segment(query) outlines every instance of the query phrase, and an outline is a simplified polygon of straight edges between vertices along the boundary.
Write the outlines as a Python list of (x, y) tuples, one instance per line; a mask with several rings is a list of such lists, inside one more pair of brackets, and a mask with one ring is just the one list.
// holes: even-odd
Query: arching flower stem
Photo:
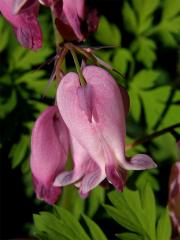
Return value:
[(131, 143), (126, 145), (126, 150), (128, 150), (134, 148), (135, 146), (143, 144), (152, 140), (155, 138), (160, 136), (166, 133), (170, 132), (170, 133), (176, 128), (180, 127), (180, 123), (179, 123), (172, 125), (159, 131), (153, 133), (141, 139), (135, 141)]

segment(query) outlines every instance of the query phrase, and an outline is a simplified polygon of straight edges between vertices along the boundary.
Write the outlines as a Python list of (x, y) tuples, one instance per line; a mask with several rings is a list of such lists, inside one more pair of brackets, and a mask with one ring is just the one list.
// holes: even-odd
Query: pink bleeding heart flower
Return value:
[(31, 149), (31, 157), (30, 162), (34, 185), (37, 197), (41, 199), (44, 199), (47, 203), (52, 204), (56, 202), (61, 192), (60, 187), (53, 187), (53, 182), (58, 174), (60, 174), (64, 169), (67, 159), (69, 144), (69, 137), (67, 128), (63, 120), (60, 115), (57, 106), (51, 106), (46, 109), (38, 118), (35, 123), (32, 134)]
[(64, 39), (68, 41), (83, 41), (88, 35), (96, 30), (98, 26), (99, 18), (96, 9), (91, 10), (87, 8), (86, 1), (84, 0), (58, 0), (60, 1), (55, 1), (52, 5), (52, 10), (54, 14), (55, 17), (55, 21), (57, 28)]
[[(40, 27), (37, 18), (39, 10), (39, 5), (38, 1), (32, 0), (28, 1), (24, 1), (10, 0), (1, 0), (0, 3), (0, 11), (5, 18), (11, 23), (16, 34), (16, 37), (23, 47), (28, 48), (35, 50), (36, 50), (42, 47), (42, 35)], [(18, 11), (19, 13), (15, 15)]]
[[(94, 66), (89, 66), (84, 68), (83, 75), (87, 83), (85, 86), (81, 86), (79, 82), (79, 76), (75, 73), (69, 73), (63, 77), (57, 90), (57, 102), (59, 110), (69, 130), (72, 139), (71, 143), (72, 153), (74, 160), (74, 168), (72, 172), (65, 172), (60, 174), (56, 179), (53, 186), (63, 186), (73, 182), (79, 181), (78, 186), (79, 186), (81, 195), (86, 196), (88, 192), (99, 184), (107, 177), (108, 181), (112, 183), (118, 190), (123, 191), (124, 183), (126, 176), (126, 170), (139, 170), (156, 167), (156, 165), (150, 157), (144, 154), (138, 154), (131, 158), (132, 159), (125, 157), (125, 138), (126, 134), (125, 115), (127, 112), (129, 104), (129, 99), (127, 94), (123, 88), (119, 88), (112, 76), (108, 72), (101, 68)], [(84, 165), (85, 161), (88, 163)]]
[[(175, 237), (176, 235), (179, 236), (180, 234), (180, 162), (176, 162), (172, 167), (171, 169), (169, 181), (169, 194), (168, 203), (168, 207), (170, 211), (170, 214), (172, 222), (174, 233)], [(180, 140), (177, 144), (177, 148), (179, 152), (180, 146)], [(179, 156), (179, 153), (178, 154)]]

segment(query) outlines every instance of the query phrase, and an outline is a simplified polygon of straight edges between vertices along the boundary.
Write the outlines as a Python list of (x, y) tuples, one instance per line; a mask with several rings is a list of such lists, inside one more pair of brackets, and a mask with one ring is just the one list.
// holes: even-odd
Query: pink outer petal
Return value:
[(60, 192), (58, 188), (52, 186), (54, 180), (57, 175), (64, 170), (65, 165), (67, 160), (69, 141), (68, 131), (60, 115), (57, 106), (52, 106), (54, 107), (50, 107), (43, 112), (37, 120), (34, 126), (32, 134), (31, 149), (31, 159), (30, 163), (36, 192), (38, 198), (42, 198), (49, 203), (52, 203), (56, 201)]
[(13, 0), (1, 0), (0, 3), (0, 10), (1, 12), (4, 16), (12, 25), (16, 34), (18, 40), (25, 48), (29, 48), (35, 50), (36, 50), (42, 47), (42, 35), (40, 27), (37, 18), (39, 7), (38, 3), (33, 5), (21, 13), (17, 15), (13, 15)]

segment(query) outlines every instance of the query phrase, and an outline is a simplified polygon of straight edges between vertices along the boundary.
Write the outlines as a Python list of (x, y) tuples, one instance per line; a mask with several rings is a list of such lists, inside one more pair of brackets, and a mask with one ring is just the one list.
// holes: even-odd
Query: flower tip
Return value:
[(89, 196), (89, 192), (84, 192), (81, 190), (80, 189), (79, 193), (81, 197), (81, 198), (85, 199)]
[(124, 188), (125, 182), (125, 176), (122, 175), (120, 171), (118, 171), (114, 165), (109, 165), (105, 167), (106, 174), (107, 176), (107, 180), (115, 187), (117, 191), (122, 192)]
[(142, 170), (156, 168), (157, 166), (157, 165), (152, 159), (152, 158), (145, 154), (137, 154), (131, 158), (127, 158), (127, 160), (124, 164), (124, 168), (128, 170)]
[(49, 186), (45, 186), (39, 182), (37, 180), (34, 176), (33, 178), (33, 182), (37, 198), (41, 200), (43, 200), (47, 203), (51, 205), (55, 204), (57, 201), (61, 193), (61, 189), (59, 187), (55, 187), (51, 185)]
[(68, 185), (72, 183), (73, 183), (74, 180), (73, 175), (73, 171), (69, 171), (71, 172), (63, 172), (58, 175), (55, 179), (54, 183), (53, 184), (54, 187), (60, 187)]

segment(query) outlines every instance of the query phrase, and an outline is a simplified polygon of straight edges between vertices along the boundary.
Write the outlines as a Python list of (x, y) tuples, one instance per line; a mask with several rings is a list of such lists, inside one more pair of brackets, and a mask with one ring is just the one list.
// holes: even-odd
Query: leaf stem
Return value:
[(163, 129), (159, 131), (153, 133), (149, 135), (144, 138), (137, 140), (131, 143), (126, 145), (126, 150), (128, 150), (135, 147), (135, 146), (143, 144), (150, 141), (155, 138), (160, 136), (166, 133), (170, 132), (176, 128), (180, 127), (180, 123), (176, 123), (178, 124), (175, 124), (166, 128)]

